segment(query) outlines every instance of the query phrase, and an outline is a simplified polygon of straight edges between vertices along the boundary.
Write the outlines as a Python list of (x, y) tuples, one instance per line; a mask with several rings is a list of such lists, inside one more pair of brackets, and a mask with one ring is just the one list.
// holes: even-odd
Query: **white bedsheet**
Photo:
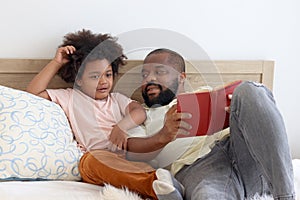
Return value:
[(31, 181), (27, 182), (13, 181), (7, 182), (0, 182), (0, 190), (1, 200), (18, 200), (22, 199), (39, 200), (94, 200), (99, 200), (101, 190), (100, 186), (80, 182), (68, 181)]
[[(80, 182), (68, 181), (32, 181), (28, 182), (14, 181), (7, 182), (0, 182), (0, 200), (21, 200), (19, 199), (28, 200), (84, 200), (106, 200), (110, 199), (113, 200), (117, 199), (128, 200), (135, 200), (139, 199), (137, 195), (129, 192), (125, 190), (117, 189), (111, 186), (102, 187), (90, 184)], [(294, 159), (293, 163), (295, 178), (295, 188), (297, 196), (297, 200), (300, 200), (300, 180), (300, 159)]]

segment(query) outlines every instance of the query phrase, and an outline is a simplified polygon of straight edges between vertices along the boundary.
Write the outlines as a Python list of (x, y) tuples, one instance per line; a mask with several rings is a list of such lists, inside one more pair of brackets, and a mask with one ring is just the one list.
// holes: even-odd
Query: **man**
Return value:
[[(241, 199), (250, 198), (257, 194), (261, 195), (271, 193), (275, 199), (295, 199), (292, 163), (285, 127), (281, 116), (275, 104), (272, 94), (263, 85), (250, 82), (245, 82), (236, 88), (231, 101), (230, 112), (230, 134), (224, 131), (208, 136), (202, 136), (190, 139), (176, 139), (177, 134), (187, 134), (191, 126), (184, 120), (191, 117), (188, 113), (176, 113), (176, 95), (184, 91), (185, 67), (183, 58), (176, 52), (166, 49), (158, 49), (151, 52), (146, 56), (142, 71), (143, 83), (142, 88), (143, 96), (148, 107), (145, 128), (147, 137), (130, 137), (127, 144), (128, 158), (147, 161), (159, 167), (170, 164), (170, 168), (185, 189), (185, 199)], [(155, 180), (153, 184), (156, 194), (164, 194), (174, 192), (174, 188), (170, 187), (166, 184), (156, 184)], [(127, 172), (118, 174), (123, 178), (129, 177)], [(127, 161), (126, 166), (132, 166), (131, 162)], [(111, 164), (109, 171), (114, 168)], [(115, 159), (115, 163), (120, 162)], [(164, 159), (169, 161), (164, 163)]]

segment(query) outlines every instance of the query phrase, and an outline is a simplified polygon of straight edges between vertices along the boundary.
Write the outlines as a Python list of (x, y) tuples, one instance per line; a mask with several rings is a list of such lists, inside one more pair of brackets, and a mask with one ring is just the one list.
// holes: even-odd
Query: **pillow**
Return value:
[(75, 141), (67, 118), (64, 112), (58, 104), (39, 97), (26, 92), (2, 86), (0, 86), (0, 180), (46, 180), (81, 180), (78, 168), (78, 164), (82, 154)]

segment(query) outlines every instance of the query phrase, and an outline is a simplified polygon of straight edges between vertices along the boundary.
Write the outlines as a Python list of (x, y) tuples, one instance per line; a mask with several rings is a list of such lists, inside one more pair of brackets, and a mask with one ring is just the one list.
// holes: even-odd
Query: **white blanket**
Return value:
[[(112, 186), (108, 185), (104, 187), (100, 187), (95, 185), (79, 182), (69, 181), (31, 181), (27, 182), (16, 181), (12, 181), (8, 182), (0, 182), (0, 190), (1, 200), (17, 200), (21, 199), (28, 200), (83, 200), (119, 200), (142, 200), (138, 195), (128, 191), (126, 188), (122, 189), (118, 189)], [(293, 162), (295, 178), (295, 186), (296, 194), (300, 194), (300, 159), (294, 159)], [(263, 199), (272, 199), (269, 197), (255, 197), (254, 200)], [(295, 199), (300, 200), (300, 195)]]

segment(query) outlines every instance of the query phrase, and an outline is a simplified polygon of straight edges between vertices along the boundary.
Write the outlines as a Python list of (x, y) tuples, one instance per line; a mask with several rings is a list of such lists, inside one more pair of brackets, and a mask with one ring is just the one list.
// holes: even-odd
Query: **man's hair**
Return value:
[(117, 75), (119, 66), (126, 65), (125, 59), (128, 59), (123, 53), (123, 48), (116, 41), (117, 39), (108, 34), (94, 34), (89, 30), (82, 29), (84, 30), (73, 33), (69, 33), (64, 36), (63, 43), (59, 47), (70, 45), (75, 46), (76, 50), (73, 54), (69, 56), (69, 62), (64, 65), (58, 72), (58, 75), (64, 80), (69, 83), (74, 83), (77, 78), (80, 78), (85, 67), (85, 64), (91, 61), (97, 60), (101, 60), (106, 59), (110, 63), (112, 67), (113, 75)]
[(152, 51), (146, 56), (146, 58), (151, 55), (158, 54), (167, 53), (168, 55), (168, 62), (171, 64), (176, 66), (180, 73), (181, 72), (185, 72), (185, 62), (183, 57), (178, 53), (172, 50), (164, 48), (160, 48)]

